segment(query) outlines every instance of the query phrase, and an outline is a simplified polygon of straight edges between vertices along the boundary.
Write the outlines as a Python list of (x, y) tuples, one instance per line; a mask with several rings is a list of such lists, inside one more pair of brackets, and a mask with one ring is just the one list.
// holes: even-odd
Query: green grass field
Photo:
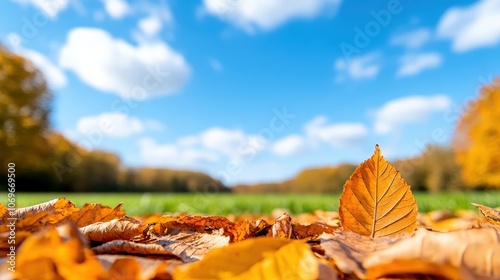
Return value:
[[(206, 194), (135, 193), (24, 193), (16, 193), (16, 202), (18, 207), (22, 207), (36, 204), (60, 197), (65, 197), (71, 201), (79, 207), (86, 203), (99, 203), (109, 206), (114, 206), (123, 201), (123, 206), (128, 215), (143, 215), (153, 213), (169, 213), (184, 212), (192, 214), (200, 213), (220, 215), (250, 213), (255, 214), (269, 214), (273, 209), (280, 208), (288, 209), (292, 213), (311, 212), (318, 209), (332, 211), (336, 211), (338, 206), (339, 194), (311, 195), (302, 195), (292, 194), (280, 195), (276, 194), (262, 195)], [(485, 192), (451, 193), (430, 194), (426, 193), (414, 193), (421, 213), (439, 209), (448, 209), (452, 210), (463, 209), (476, 209), (469, 203), (473, 202), (495, 207), (500, 206), (500, 191), (489, 191)], [(0, 202), (5, 204), (8, 193), (2, 192)]]

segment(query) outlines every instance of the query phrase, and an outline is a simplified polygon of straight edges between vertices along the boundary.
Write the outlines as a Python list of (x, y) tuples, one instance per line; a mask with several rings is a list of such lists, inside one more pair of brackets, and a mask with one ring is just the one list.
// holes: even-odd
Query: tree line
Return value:
[[(104, 191), (221, 192), (252, 193), (318, 193), (341, 192), (344, 183), (355, 170), (356, 165), (342, 164), (336, 166), (306, 169), (285, 182), (250, 185), (239, 185), (229, 188), (217, 180), (204, 173), (189, 171), (154, 168), (135, 168), (125, 167), (117, 155), (106, 151), (96, 150), (88, 150), (79, 146), (51, 128), (50, 121), (52, 94), (43, 75), (30, 61), (0, 45), (0, 165), (0, 187), (7, 183), (7, 165), (12, 162), (16, 163), (17, 191), (95, 192)], [(467, 105), (457, 123), (452, 145), (448, 147), (430, 145), (418, 156), (392, 162), (414, 190), (435, 192), (446, 190), (500, 188), (500, 109), (500, 78), (490, 84), (481, 87), (479, 96)]]
[(152, 168), (131, 168), (123, 166), (120, 159), (116, 154), (99, 150), (88, 150), (74, 143), (61, 134), (51, 129), (49, 118), (51, 110), (52, 94), (42, 73), (27, 59), (0, 46), (0, 185), (5, 191), (7, 179), (7, 167), (9, 163), (15, 163), (17, 191), (34, 192), (50, 191), (65, 192), (157, 191), (168, 192), (226, 192), (230, 190), (220, 182), (205, 174), (198, 172)]

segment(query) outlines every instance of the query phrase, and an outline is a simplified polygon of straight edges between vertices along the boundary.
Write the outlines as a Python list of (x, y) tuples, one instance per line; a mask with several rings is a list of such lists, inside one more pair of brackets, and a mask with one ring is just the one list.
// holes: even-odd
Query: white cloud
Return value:
[(303, 137), (299, 135), (293, 134), (295, 135), (290, 135), (278, 140), (272, 145), (271, 150), (274, 154), (282, 156), (287, 156), (299, 153), (305, 149), (307, 145), (307, 143)]
[(99, 90), (115, 94), (123, 98), (131, 98), (140, 99), (169, 94), (179, 91), (190, 77), (190, 69), (183, 56), (173, 50), (163, 42), (147, 42), (134, 46), (120, 39), (116, 39), (104, 30), (92, 28), (77, 28), (70, 31), (65, 44), (61, 49), (59, 60), (61, 66), (74, 72), (82, 81)]
[(429, 29), (425, 28), (421, 28), (410, 32), (397, 35), (391, 38), (391, 44), (394, 45), (398, 45), (403, 46), (410, 49), (414, 49), (419, 48), (429, 41), (431, 37), (431, 33)]
[(457, 52), (465, 52), (473, 49), (495, 45), (500, 42), (500, 1), (496, 0), (481, 0), (467, 7), (454, 7), (447, 10), (438, 23), (437, 31), (438, 37), (452, 40), (452, 49)]
[(152, 37), (156, 35), (162, 29), (163, 25), (162, 21), (160, 17), (152, 14), (152, 15), (142, 19), (138, 22), (139, 29), (145, 34), (150, 37)]
[(376, 133), (381, 134), (387, 134), (403, 124), (410, 123), (417, 123), (425, 121), (432, 113), (445, 111), (451, 107), (451, 101), (449, 97), (445, 95), (435, 95), (433, 96), (409, 96), (392, 100), (383, 105), (380, 109), (378, 109), (375, 115), (375, 121), (374, 128)]
[(123, 0), (103, 0), (106, 12), (114, 19), (120, 19), (127, 15), (131, 10), (130, 6), (128, 5), (127, 1)]
[(419, 54), (409, 54), (402, 56), (400, 60), (399, 59), (400, 67), (397, 72), (397, 76), (408, 76), (415, 75), (427, 69), (436, 68), (441, 65), (442, 61), (442, 56), (438, 53), (423, 53)]
[(204, 147), (224, 154), (233, 158), (236, 158), (238, 153), (238, 149), (246, 140), (248, 136), (241, 130), (231, 130), (218, 127), (214, 127), (204, 131), (199, 135), (200, 141)]
[(317, 140), (330, 144), (334, 147), (339, 148), (348, 146), (356, 143), (363, 139), (367, 134), (367, 129), (362, 123), (344, 123), (328, 124), (327, 118), (323, 116), (319, 116), (314, 119), (305, 125), (305, 130), (307, 135), (310, 139)]
[(282, 25), (288, 21), (298, 18), (306, 19), (313, 18), (325, 12), (334, 12), (340, 4), (341, 0), (310, 0), (306, 1), (300, 0), (203, 0), (203, 8), (206, 13), (222, 18), (243, 29), (248, 32), (252, 32), (256, 29), (265, 30), (270, 30)]
[(142, 139), (139, 144), (143, 161), (148, 164), (152, 164), (160, 166), (179, 167), (197, 168), (201, 166), (207, 167), (207, 163), (221, 162), (222, 159), (229, 161), (233, 161), (240, 162), (243, 158), (244, 152), (248, 153), (248, 147), (251, 147), (253, 151), (257, 152), (261, 150), (263, 144), (257, 140), (256, 136), (248, 135), (243, 131), (235, 129), (229, 129), (218, 127), (212, 127), (193, 135), (183, 136), (172, 142), (163, 144), (157, 144), (151, 139)]
[(209, 63), (213, 70), (217, 72), (219, 72), (223, 70), (223, 66), (219, 60), (215, 59), (211, 58), (213, 59), (209, 59)]
[(96, 116), (90, 116), (84, 117), (79, 120), (77, 124), (77, 131), (83, 135), (95, 133), (97, 131), (101, 132), (104, 136), (110, 137), (121, 138), (126, 137), (143, 132), (145, 128), (145, 126), (143, 122), (136, 118), (127, 116), (127, 115), (120, 113), (103, 113)]
[(365, 125), (360, 123), (328, 123), (328, 119), (323, 116), (318, 116), (304, 125), (304, 134), (292, 134), (275, 141), (270, 148), (270, 151), (274, 154), (280, 156), (288, 156), (297, 154), (308, 149), (314, 149), (318, 147), (318, 143), (325, 143), (330, 145), (335, 148), (343, 148), (357, 146), (367, 135), (368, 131)]
[(49, 17), (52, 19), (56, 19), (58, 14), (66, 9), (69, 3), (69, 0), (13, 0), (16, 2), (23, 4), (28, 4), (33, 6), (37, 8), (47, 15)]
[(334, 66), (337, 71), (337, 80), (343, 80), (346, 75), (353, 79), (357, 80), (367, 78), (372, 78), (376, 76), (380, 70), (380, 66), (378, 65), (379, 53), (369, 53), (369, 54), (361, 56), (356, 57), (349, 60), (342, 58), (337, 59)]
[(64, 87), (67, 83), (66, 77), (64, 73), (61, 69), (48, 59), (42, 54), (33, 50), (25, 49), (20, 49), (19, 53), (33, 62), (33, 63), (44, 75), (48, 83), (51, 88), (59, 88)]
[(140, 154), (144, 163), (153, 166), (165, 166), (175, 168), (193, 168), (202, 163), (209, 163), (218, 161), (219, 158), (216, 153), (198, 148), (186, 147), (182, 147), (172, 144), (159, 145), (152, 139), (148, 138), (144, 138), (139, 141)]

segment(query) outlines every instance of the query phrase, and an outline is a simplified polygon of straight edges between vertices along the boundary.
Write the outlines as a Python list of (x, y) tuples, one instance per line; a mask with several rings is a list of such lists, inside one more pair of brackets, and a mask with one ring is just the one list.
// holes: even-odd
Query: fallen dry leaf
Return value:
[(125, 254), (140, 255), (145, 256), (145, 255), (161, 257), (168, 258), (173, 258), (180, 259), (178, 256), (158, 244), (149, 244), (137, 243), (132, 241), (124, 240), (114, 240), (92, 248), (93, 253), (98, 255), (101, 254)]
[(53, 227), (49, 227), (27, 238), (18, 251), (16, 270), (16, 278), (21, 279), (33, 279), (37, 280), (48, 279), (64, 279), (68, 280), (91, 279), (105, 279), (106, 275), (98, 260), (95, 258), (90, 250), (86, 248), (86, 241), (81, 235), (76, 227), (71, 224), (66, 224), (57, 228)]
[(208, 234), (191, 232), (181, 231), (176, 231), (164, 236), (159, 237), (155, 242), (160, 245), (165, 249), (170, 251), (180, 257), (185, 262), (191, 262), (200, 260), (210, 251), (216, 248), (224, 247), (229, 244), (229, 237), (215, 234)]
[(471, 273), (474, 278), (482, 277), (491, 278), (500, 278), (500, 238), (493, 229), (474, 229), (445, 233), (432, 232), (421, 228), (414, 237), (399, 242), (384, 250), (378, 251), (369, 256), (362, 264), (367, 269), (366, 278), (371, 279), (376, 279), (380, 277), (386, 277), (396, 274), (418, 274), (443, 276), (449, 279), (469, 279)]
[(486, 219), (486, 221), (494, 225), (500, 225), (500, 211), (480, 204), (472, 203), (471, 204), (477, 207), (481, 213)]
[(252, 221), (245, 220), (236, 223), (233, 227), (229, 227), (224, 230), (229, 237), (230, 235), (230, 242), (238, 242), (251, 237), (263, 236), (267, 236), (270, 229), (272, 225), (269, 224), (266, 220)]
[(322, 223), (318, 222), (307, 225), (295, 224), (293, 224), (292, 235), (294, 239), (313, 239), (319, 237), (321, 234), (326, 233), (332, 233), (339, 228), (336, 226), (332, 226)]
[(65, 212), (66, 214), (70, 214), (78, 210), (75, 205), (68, 200), (64, 198), (58, 198), (49, 201), (31, 206), (16, 209), (17, 219), (21, 220), (28, 214), (35, 214), (43, 211), (56, 212)]
[(290, 216), (286, 213), (283, 213), (283, 214), (276, 218), (276, 219), (272, 227), (272, 235), (273, 237), (290, 239), (291, 238), (292, 230), (292, 220)]
[(443, 210), (438, 210), (423, 214), (418, 214), (418, 220), (421, 226), (422, 226), (433, 231), (444, 232), (448, 232), (468, 229), (472, 228), (479, 227), (479, 225), (476, 217), (459, 216), (455, 215), (449, 211)]
[(374, 155), (369, 159), (361, 163), (346, 183), (340, 198), (339, 213), (342, 226), (345, 230), (350, 230), (360, 234), (372, 237), (391, 236), (401, 235), (407, 233), (411, 234), (415, 231), (417, 224), (417, 205), (414, 197), (411, 192), (410, 187), (403, 179), (400, 174), (382, 155), (378, 145), (376, 145)]
[(20, 208), (15, 211), (15, 220), (9, 220), (11, 212), (6, 214), (8, 215), (1, 218), (5, 223), (0, 225), (0, 252), (2, 252), (9, 248), (12, 244), (8, 245), (8, 239), (13, 221), (15, 222), (15, 238), (17, 246), (21, 245), (24, 240), (31, 234), (39, 231), (48, 226), (55, 226), (64, 222), (66, 218), (74, 212), (78, 210), (73, 204), (64, 198), (56, 199), (43, 203), (28, 207)]
[(122, 203), (118, 204), (116, 207), (112, 208), (98, 204), (93, 204), (86, 204), (80, 209), (71, 214), (68, 219), (75, 223), (78, 227), (82, 227), (98, 222), (104, 222), (119, 218), (125, 217), (125, 213), (122, 209)]
[(226, 246), (229, 242), (229, 237), (220, 235), (199, 233), (188, 231), (173, 231), (168, 234), (147, 240), (147, 244), (133, 241), (121, 240), (115, 240), (93, 248), (94, 254), (120, 254), (153, 255), (170, 258), (178, 258), (185, 262), (191, 262), (201, 260), (206, 253), (215, 248)]
[(388, 248), (393, 243), (401, 238), (380, 237), (375, 239), (352, 232), (337, 231), (332, 234), (324, 233), (319, 237), (320, 247), (324, 250), (324, 254), (327, 258), (331, 259), (338, 269), (345, 275), (356, 275), (356, 277), (363, 279), (365, 271), (362, 265), (363, 261), (372, 253), (378, 250)]
[(259, 237), (261, 238), (248, 239), (238, 243), (234, 243), (226, 247), (214, 250), (207, 254), (203, 260), (184, 266), (177, 267), (174, 273), (174, 279), (247, 279), (251, 280), (256, 279), (318, 279), (319, 275), (319, 262), (305, 243), (301, 241), (267, 237)]
[(227, 218), (218, 216), (209, 216), (205, 217), (201, 216), (194, 216), (183, 214), (178, 215), (168, 215), (162, 216), (152, 223), (150, 223), (151, 227), (150, 232), (158, 236), (168, 234), (168, 231), (192, 231), (200, 233), (208, 233), (217, 232), (223, 229), (233, 227), (234, 223), (230, 222)]
[[(124, 279), (123, 272), (120, 268), (124, 266), (127, 266), (130, 261), (134, 261), (136, 263), (131, 263), (131, 266), (139, 266), (140, 273), (137, 279), (171, 280), (173, 271), (176, 266), (183, 264), (180, 260), (160, 260), (143, 257), (128, 255), (98, 255), (97, 257), (105, 270), (114, 275), (121, 275), (115, 279)], [(127, 261), (120, 261), (124, 259)], [(126, 268), (122, 269), (126, 271)]]
[(112, 221), (94, 223), (81, 228), (80, 229), (83, 235), (90, 241), (107, 242), (118, 239), (125, 240), (131, 239), (133, 237), (140, 234), (142, 231), (141, 224), (137, 220), (127, 217), (123, 217), (123, 218), (111, 220)]

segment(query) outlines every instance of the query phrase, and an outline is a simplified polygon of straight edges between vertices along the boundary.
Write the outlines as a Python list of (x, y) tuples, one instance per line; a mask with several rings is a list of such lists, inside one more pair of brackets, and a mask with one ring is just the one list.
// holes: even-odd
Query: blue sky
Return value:
[(394, 159), (416, 155), (429, 143), (449, 145), (456, 119), (464, 109), (463, 104), (476, 97), (479, 86), (493, 80), (500, 73), (500, 2), (496, 0), (434, 2), (400, 0), (359, 2), (334, 0), (254, 0), (148, 1), (109, 0), (95, 1), (71, 0), (13, 0), (0, 2), (0, 38), (4, 45), (29, 58), (45, 73), (54, 94), (52, 127), (86, 148), (116, 152), (126, 166), (150, 166), (203, 171), (229, 184), (275, 181), (291, 177), (303, 168), (350, 162), (357, 164), (370, 156), (377, 142), (387, 158)]

